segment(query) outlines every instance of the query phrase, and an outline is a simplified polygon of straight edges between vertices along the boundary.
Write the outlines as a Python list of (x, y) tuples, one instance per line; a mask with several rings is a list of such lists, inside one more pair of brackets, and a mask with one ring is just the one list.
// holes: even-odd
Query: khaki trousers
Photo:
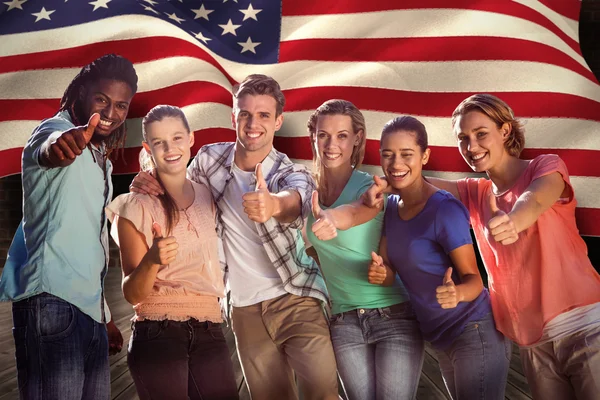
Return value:
[(581, 331), (558, 340), (553, 341), (531, 348), (521, 348), (520, 353), (525, 373), (533, 395), (533, 399), (546, 400), (600, 400), (600, 325), (593, 328)]
[(317, 299), (288, 294), (246, 307), (232, 307), (232, 327), (235, 334), (237, 350), (244, 375), (252, 400), (297, 400), (298, 396), (294, 376), (295, 371), (304, 400), (338, 400), (338, 389), (335, 359), (327, 322), (320, 303)]

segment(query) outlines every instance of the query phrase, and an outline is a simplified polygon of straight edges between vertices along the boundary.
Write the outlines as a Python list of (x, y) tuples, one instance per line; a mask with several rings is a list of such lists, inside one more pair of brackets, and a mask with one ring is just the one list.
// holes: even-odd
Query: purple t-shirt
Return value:
[[(472, 243), (469, 227), (469, 214), (463, 204), (446, 191), (440, 190), (430, 197), (422, 211), (408, 221), (401, 220), (398, 214), (399, 195), (389, 195), (384, 220), (384, 234), (387, 239), (387, 249), (391, 267), (396, 270), (409, 293), (411, 303), (415, 311), (424, 338), (437, 349), (444, 350), (462, 333), (466, 324), (480, 319), (491, 311), (488, 292), (485, 288), (477, 298), (470, 302), (461, 302), (455, 309), (442, 309), (436, 298), (436, 288), (443, 284), (443, 278), (448, 267), (453, 266), (449, 253), (458, 247)], [(455, 267), (452, 276), (457, 285), (461, 281)]]

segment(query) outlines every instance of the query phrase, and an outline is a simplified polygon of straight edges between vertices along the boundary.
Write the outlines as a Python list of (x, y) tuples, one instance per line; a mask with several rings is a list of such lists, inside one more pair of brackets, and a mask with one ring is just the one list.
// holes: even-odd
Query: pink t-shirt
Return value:
[[(179, 246), (175, 261), (168, 265), (160, 266), (151, 294), (139, 304), (134, 305), (135, 314), (134, 320), (169, 320), (183, 321), (193, 318), (202, 321), (223, 322), (219, 301), (224, 295), (223, 275), (219, 265), (218, 248), (218, 239), (215, 228), (214, 213), (214, 205), (210, 192), (206, 186), (192, 182), (195, 193), (195, 201), (188, 209), (179, 212), (179, 221), (170, 234), (176, 238)], [(148, 247), (152, 246), (153, 241), (152, 224), (157, 221), (166, 237), (166, 220), (163, 208), (158, 197), (133, 193), (119, 195), (106, 208), (107, 215), (112, 224), (111, 235), (119, 245), (116, 218), (127, 218), (144, 236)]]
[(593, 267), (587, 255), (587, 248), (576, 227), (575, 216), (576, 202), (566, 166), (557, 155), (542, 155), (530, 161), (529, 165), (510, 190), (496, 197), (498, 207), (505, 212), (510, 212), (518, 199), (535, 179), (557, 172), (561, 174), (570, 192), (569, 197), (560, 199), (550, 208), (544, 212), (532, 226), (519, 234), (519, 239), (516, 243), (506, 246), (495, 242), (487, 227), (491, 214), (488, 197), (492, 190), (492, 182), (484, 178), (469, 178), (457, 181), (461, 200), (470, 212), (470, 219), (489, 278), (489, 289), (493, 313), (497, 328), (505, 335), (520, 345), (532, 345), (541, 338), (544, 326), (553, 318), (566, 311), (600, 301), (600, 277)]

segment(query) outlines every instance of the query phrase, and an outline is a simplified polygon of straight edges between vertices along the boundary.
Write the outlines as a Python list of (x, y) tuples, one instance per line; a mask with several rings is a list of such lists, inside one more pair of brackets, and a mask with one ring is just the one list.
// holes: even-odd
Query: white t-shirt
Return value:
[(249, 219), (242, 206), (242, 195), (250, 191), (249, 183), (253, 173), (244, 171), (239, 168), (233, 163), (232, 168), (234, 179), (228, 184), (223, 197), (222, 218), (225, 228), (223, 234), (223, 244), (225, 256), (229, 267), (229, 283), (231, 291), (231, 301), (234, 306), (239, 307), (248, 306), (286, 294), (280, 277), (269, 258), (258, 233), (255, 222)]
[(535, 343), (529, 346), (520, 346), (523, 348), (533, 348), (552, 341), (556, 341), (580, 331), (591, 329), (595, 329), (600, 326), (600, 303), (596, 303), (585, 306), (579, 307), (569, 311), (560, 314), (556, 317), (548, 322), (544, 328), (541, 339)]

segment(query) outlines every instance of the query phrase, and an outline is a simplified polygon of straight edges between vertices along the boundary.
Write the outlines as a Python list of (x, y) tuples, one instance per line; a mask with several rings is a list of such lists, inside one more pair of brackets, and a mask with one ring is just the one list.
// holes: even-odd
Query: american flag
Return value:
[(505, 100), (526, 123), (526, 159), (544, 153), (558, 153), (567, 163), (580, 207), (576, 210), (581, 234), (600, 237), (600, 86), (581, 55), (578, 39), (579, 0), (282, 0), (143, 0), (0, 0), (0, 176), (19, 173), (22, 147), (38, 122), (56, 113), (62, 93), (81, 67), (106, 52), (121, 54), (134, 62), (140, 79), (139, 90), (129, 111), (126, 162), (116, 163), (116, 173), (136, 172), (141, 138), (140, 118), (155, 104), (173, 104), (183, 108), (195, 133), (197, 145), (234, 139), (230, 118), (232, 85), (253, 72), (271, 75), (282, 85), (287, 101), (283, 129), (279, 132), (274, 146), (300, 162), (309, 163), (311, 152), (305, 126), (309, 113), (329, 98), (343, 98), (354, 102), (365, 114), (369, 137), (365, 170), (379, 174), (378, 139), (382, 124), (398, 114), (416, 115), (427, 126), (433, 150), (428, 173), (449, 178), (465, 177), (470, 171), (457, 151), (449, 116), (461, 100), (476, 92), (492, 93)]

